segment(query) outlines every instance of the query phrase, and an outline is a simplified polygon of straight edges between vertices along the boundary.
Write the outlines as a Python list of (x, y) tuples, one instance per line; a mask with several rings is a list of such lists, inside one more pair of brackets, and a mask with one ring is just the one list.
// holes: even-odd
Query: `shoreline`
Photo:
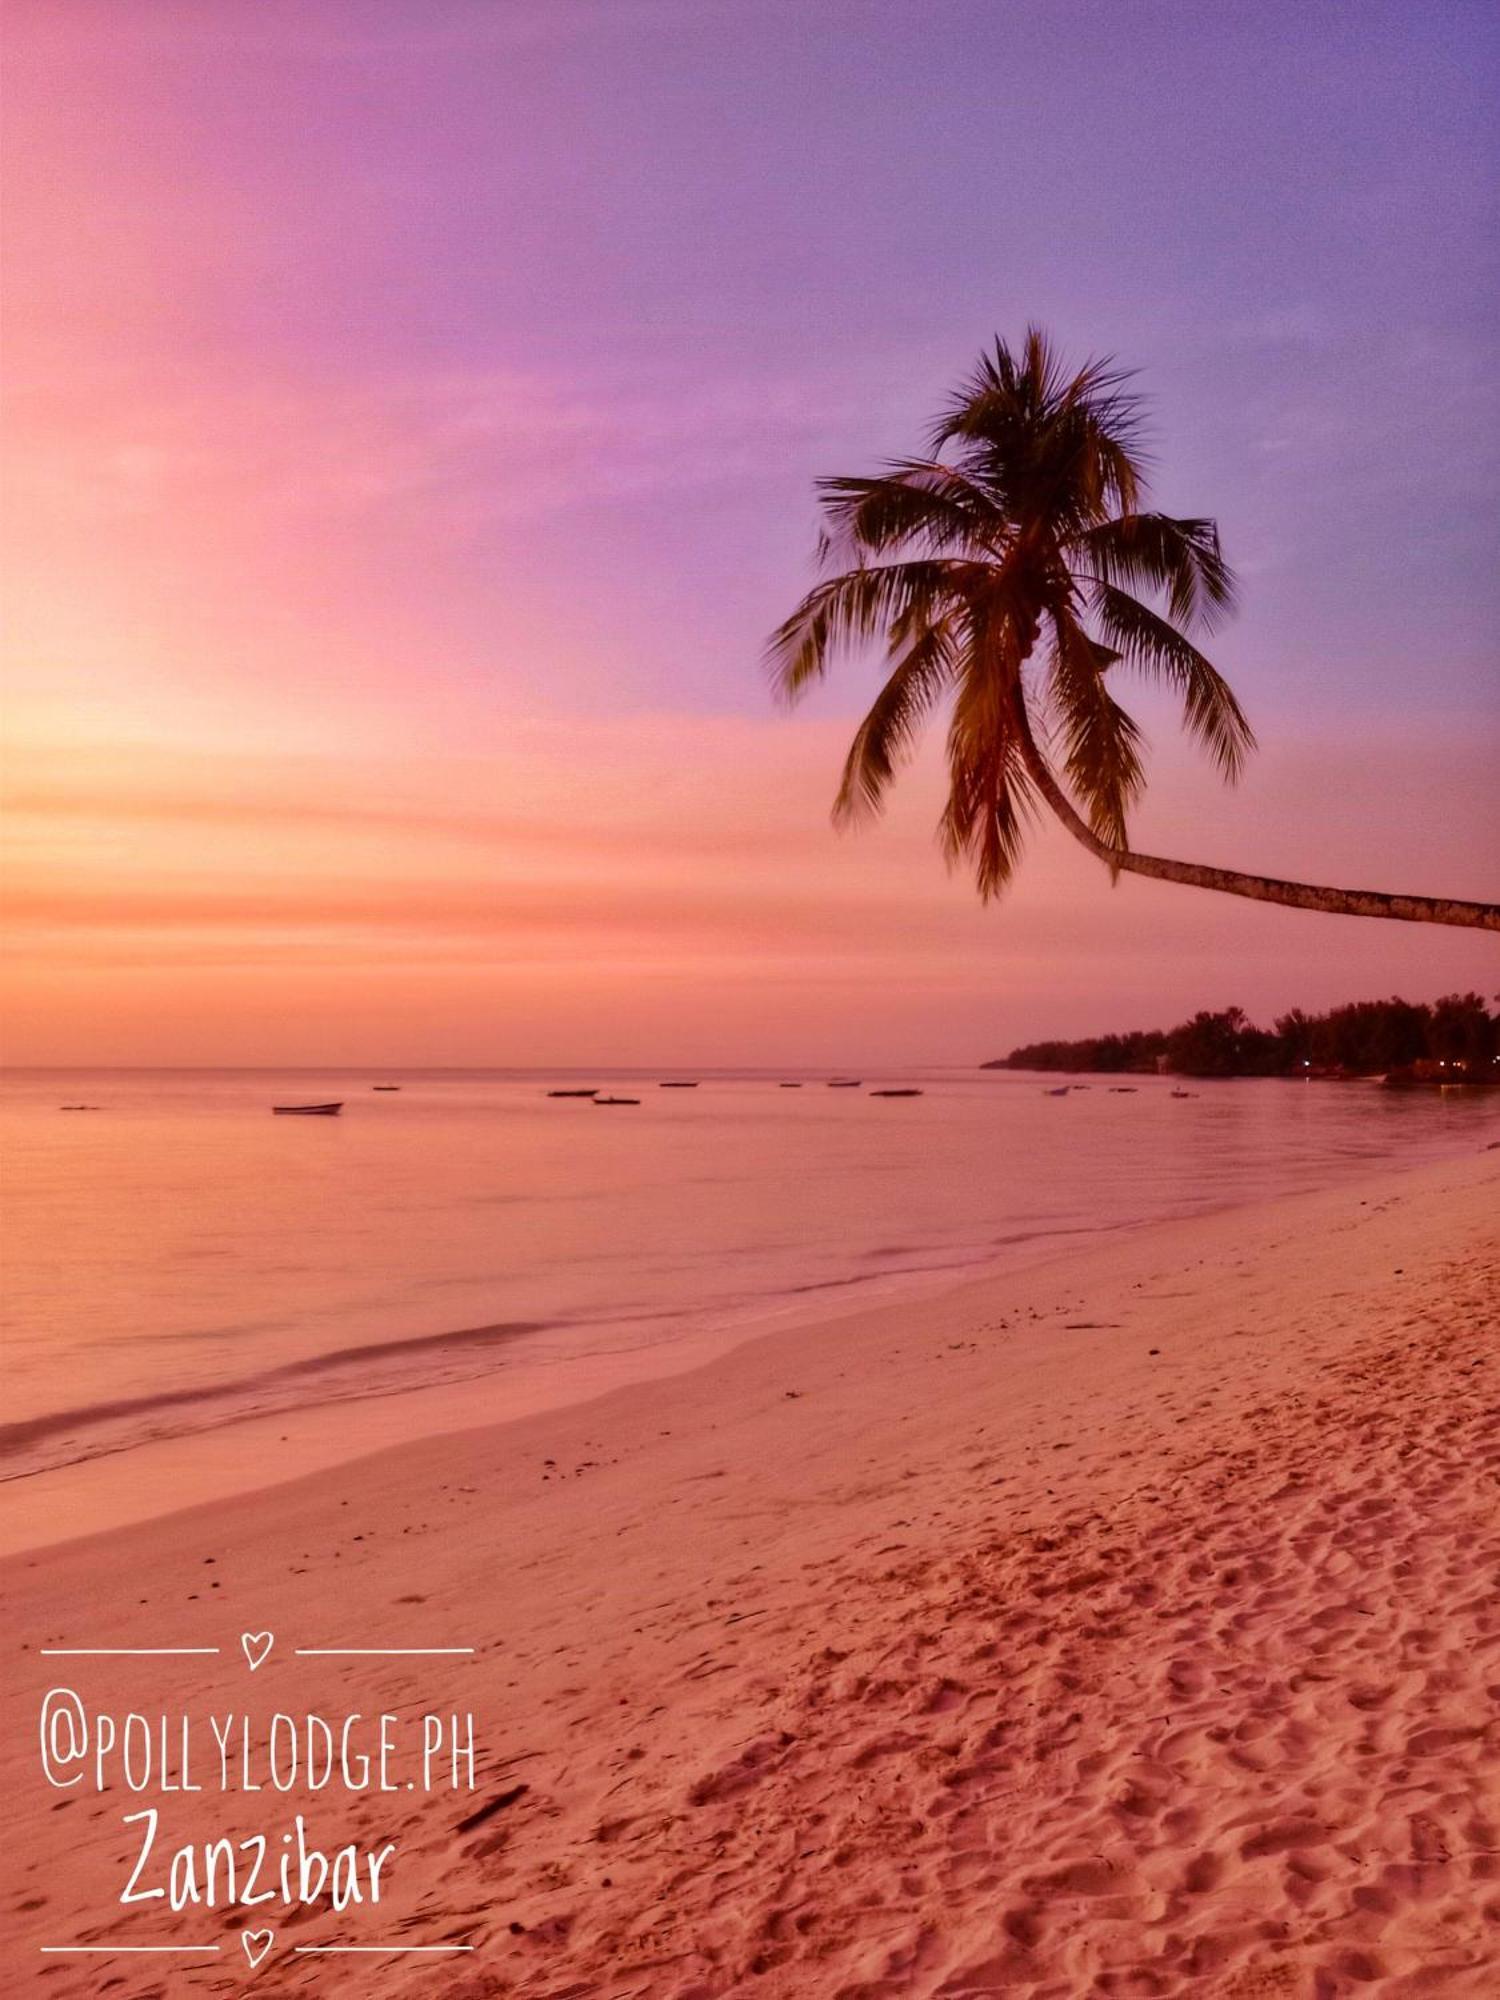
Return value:
[[(1486, 1153), (1377, 1171), (1334, 1186), (1215, 1206), (1201, 1213), (1120, 1226), (1082, 1249), (1058, 1246), (1043, 1256), (990, 1264), (955, 1285), (945, 1277), (929, 1289), (861, 1300), (839, 1313), (812, 1306), (788, 1319), (777, 1313), (703, 1338), (702, 1351), (652, 1350), (685, 1354), (680, 1364), (644, 1376), (637, 1373), (557, 1402), (547, 1398), (514, 1414), (421, 1430), (295, 1473), (190, 1500), (169, 1509), (38, 1543), (10, 1547), (0, 1540), (0, 1582), (8, 1565), (46, 1548), (49, 1552), (116, 1532), (148, 1531), (179, 1515), (254, 1503), (286, 1489), (327, 1480), (383, 1462), (417, 1457), (454, 1442), (498, 1441), (513, 1430), (565, 1419), (576, 1423), (590, 1412), (649, 1397), (662, 1385), (702, 1376), (740, 1356), (828, 1329), (920, 1311), (957, 1312), (983, 1307), (991, 1290), (1009, 1284), (1024, 1292), (1078, 1261), (1077, 1283), (1089, 1282), (1132, 1253), (1149, 1254), (1159, 1241), (1169, 1254), (1179, 1236), (1189, 1243), (1195, 1231), (1213, 1232), (1241, 1217), (1251, 1227), (1307, 1205), (1329, 1205), (1336, 1211), (1440, 1183), (1493, 1180), (1500, 1191), (1500, 1162), (1491, 1161)], [(238, 1419), (218, 1430), (128, 1447), (131, 1456), (169, 1458), (176, 1447), (221, 1446), (227, 1434), (318, 1419), (340, 1407), (332, 1404), (306, 1412), (280, 1411)], [(428, 1396), (461, 1400), (474, 1383), (396, 1389), (364, 1399), (404, 1405)], [(833, 1345), (814, 1357), (818, 1365), (849, 1358)], [(40, 1481), (60, 1479), (81, 1468), (73, 1464), (34, 1476)]]
[[(780, 1331), (830, 1328), (893, 1304), (918, 1304), (1167, 1229), (1362, 1184), (1371, 1174), (1366, 1162), (1315, 1189), (1219, 1202), (1182, 1214), (1076, 1228), (1036, 1229), (1019, 1238), (998, 1238), (986, 1253), (948, 1263), (840, 1279), (852, 1295), (840, 1306), (794, 1289), (735, 1313), (699, 1316), (689, 1332), (674, 1337), (546, 1351), (546, 1340), (577, 1338), (588, 1325), (564, 1320), (475, 1327), (375, 1340), (273, 1367), (251, 1379), (119, 1400), (103, 1407), (106, 1416), (150, 1415), (157, 1408), (229, 1405), (221, 1416), (185, 1430), (96, 1444), (44, 1466), (0, 1472), (0, 1558), (57, 1545), (111, 1523), (144, 1524), (187, 1506), (219, 1504), (399, 1447), (588, 1404), (603, 1395), (680, 1376)], [(260, 1383), (300, 1383), (338, 1374), (357, 1360), (370, 1372), (410, 1352), (443, 1355), (488, 1347), (514, 1348), (514, 1360), (490, 1371), (428, 1381), (350, 1381), (340, 1392), (307, 1402), (235, 1409), (234, 1398)], [(4, 1432), (63, 1435), (73, 1412), (56, 1410), (0, 1428)], [(1383, 1165), (1376, 1172), (1407, 1173), (1446, 1163), (1427, 1161), (1414, 1168)], [(476, 1403), (503, 1401), (507, 1407), (476, 1414)], [(157, 1496), (165, 1490), (179, 1497), (164, 1509)], [(282, 1472), (277, 1460), (295, 1461), (297, 1472)]]
[[(1161, 1227), (1257, 1205), (1227, 1202), (1194, 1216), (1032, 1232), (1006, 1241), (1005, 1253), (803, 1287), (757, 1303), (742, 1317), (704, 1314), (692, 1331), (677, 1338), (555, 1354), (541, 1361), (524, 1349), (529, 1335), (582, 1331), (577, 1323), (470, 1329), (367, 1344), (357, 1351), (376, 1363), (393, 1351), (516, 1342), (522, 1351), (515, 1367), (452, 1380), (358, 1387), (317, 1402), (233, 1413), (193, 1430), (109, 1446), (32, 1470), (0, 1474), (0, 1561), (89, 1535), (103, 1523), (141, 1527), (166, 1516), (150, 1497), (153, 1487), (170, 1485), (192, 1496), (164, 1511), (235, 1502), (281, 1484), (450, 1435), (495, 1429), (698, 1371), (724, 1355), (784, 1332), (814, 1332), (892, 1305), (915, 1304), (1074, 1254), (1081, 1236), (1092, 1250)], [(341, 1353), (271, 1371), (277, 1378), (297, 1379), (331, 1370), (344, 1361)], [(512, 1406), (502, 1415), (475, 1416), (475, 1398), (503, 1392)], [(280, 1457), (285, 1445), (301, 1469), (266, 1476), (262, 1454)], [(242, 1385), (191, 1391), (185, 1400), (208, 1403)], [(812, 1293), (857, 1293), (840, 1309)], [(178, 1397), (168, 1392), (134, 1407), (173, 1406)], [(33, 1420), (49, 1432), (66, 1422), (66, 1413)], [(358, 1419), (358, 1440), (348, 1434), (351, 1413)]]
[[(94, 1972), (25, 1955), (69, 1935), (104, 1948), (142, 1938), (149, 1916), (113, 1906), (120, 1800), (83, 1798), (60, 1814), (35, 1772), (35, 1706), (52, 1670), (40, 1645), (220, 1645), (219, 1659), (98, 1662), (92, 1682), (122, 1706), (474, 1712), (481, 1758), (471, 1799), (341, 1801), (316, 1808), (326, 1839), (397, 1842), (381, 1933), (473, 1945), (447, 1994), (727, 2000), (751, 1983), (774, 2000), (910, 1994), (1072, 1994), (1106, 1976), (1227, 2000), (1308, 1992), (1491, 1992), (1500, 1913), (1500, 1749), (1483, 1685), (1500, 1686), (1500, 1614), (1484, 1581), (1499, 1545), (1492, 1291), (1500, 1162), (1482, 1155), (1175, 1223), (927, 1298), (862, 1308), (828, 1341), (783, 1328), (695, 1370), (518, 1420), (409, 1444), (285, 1484), (0, 1561), (12, 1663), (0, 1749), (6, 1890), (18, 1941), (13, 1990), (83, 1996)], [(312, 1908), (276, 1916), (299, 1943), (370, 1934), (371, 1917)], [(295, 1646), (472, 1646), (464, 1658), (296, 1660)], [(223, 1826), (237, 1802), (170, 1801), (174, 1840)], [(248, 1695), (239, 1632), (275, 1632), (277, 1649)], [(110, 1960), (122, 1999), (160, 1990), (147, 1961)], [(433, 1990), (421, 1961), (382, 1967), (383, 1991)], [(195, 1913), (237, 1955), (242, 1911)], [(362, 1992), (325, 1969), (308, 1990)], [(183, 1966), (183, 1991), (223, 1981)]]

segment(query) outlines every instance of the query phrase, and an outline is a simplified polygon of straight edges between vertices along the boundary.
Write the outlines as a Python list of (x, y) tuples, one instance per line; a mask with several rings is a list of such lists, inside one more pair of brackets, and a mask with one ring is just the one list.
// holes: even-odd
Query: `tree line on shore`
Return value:
[(1492, 1014), (1481, 996), (1471, 993), (1447, 995), (1431, 1003), (1412, 1003), (1399, 998), (1351, 1003), (1317, 1016), (1296, 1009), (1277, 1019), (1270, 1030), (1254, 1026), (1242, 1009), (1202, 1010), (1173, 1029), (1110, 1034), (1076, 1041), (1053, 1040), (1020, 1046), (986, 1068), (1115, 1073), (1154, 1073), (1161, 1069), (1197, 1077), (1288, 1076), (1309, 1074), (1377, 1075), (1425, 1062), (1453, 1065), (1473, 1075), (1487, 1072), (1500, 1058), (1500, 1010)]

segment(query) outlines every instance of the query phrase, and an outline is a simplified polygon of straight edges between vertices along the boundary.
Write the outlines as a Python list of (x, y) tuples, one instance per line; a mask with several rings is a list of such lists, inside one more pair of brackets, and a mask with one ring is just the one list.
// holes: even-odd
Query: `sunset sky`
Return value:
[(925, 756), (877, 830), (838, 836), (826, 817), (844, 743), (876, 674), (854, 665), (794, 718), (775, 710), (758, 663), (764, 638), (810, 580), (814, 478), (918, 446), (930, 414), (987, 340), (1040, 319), (1077, 358), (1105, 348), (1138, 368), (1154, 413), (1161, 504), (1216, 515), (1244, 583), (1242, 615), (1215, 643), (1263, 744), (1242, 787), (1226, 793), (1147, 697), (1155, 783), (1134, 831), (1141, 848), (1343, 885), (1500, 898), (1497, 529), (1497, 14), (1480, 0), (1350, 7), (1032, 0), (14, 0), (8, 11), (5, 255), (6, 1055), (11, 1062), (967, 1062), (1036, 1035), (1155, 1024), (1235, 1001), (1262, 1018), (1289, 1005), (1500, 984), (1492, 936), (1306, 915), (1106, 875), (1059, 834), (1042, 833), (1011, 897), (984, 910), (931, 844), (941, 773)]

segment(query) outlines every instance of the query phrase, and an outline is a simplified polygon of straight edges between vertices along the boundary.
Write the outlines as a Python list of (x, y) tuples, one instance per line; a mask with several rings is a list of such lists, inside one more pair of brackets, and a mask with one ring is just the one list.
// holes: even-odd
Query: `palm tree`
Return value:
[(1139, 405), (1120, 370), (1096, 360), (1069, 378), (1043, 333), (1031, 328), (1018, 355), (998, 341), (936, 424), (928, 457), (894, 462), (880, 476), (820, 481), (826, 524), (818, 552), (826, 573), (772, 638), (767, 659), (780, 695), (793, 701), (823, 675), (838, 652), (878, 640), (888, 652), (889, 676), (852, 740), (834, 810), (841, 823), (879, 810), (895, 772), (936, 704), (951, 700), (947, 739), (949, 794), (939, 833), (950, 862), (971, 862), (982, 898), (1001, 893), (1018, 867), (1029, 822), (1043, 804), (1108, 868), (1305, 909), (1500, 930), (1500, 906), (1447, 899), (1319, 887), (1139, 854), (1128, 845), (1128, 813), (1144, 787), (1143, 736), (1114, 693), (1121, 674), (1138, 673), (1179, 695), (1186, 727), (1232, 783), (1256, 741), (1231, 688), (1188, 635), (1207, 631), (1233, 608), (1235, 589), (1214, 522), (1146, 511)]

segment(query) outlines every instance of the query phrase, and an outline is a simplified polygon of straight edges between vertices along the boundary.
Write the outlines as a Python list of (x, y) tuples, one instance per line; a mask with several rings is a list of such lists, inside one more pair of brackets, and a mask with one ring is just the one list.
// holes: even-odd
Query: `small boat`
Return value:
[(84, 1103), (62, 1104), (59, 1109), (66, 1112), (90, 1112), (99, 1110), (100, 1106)]
[(277, 1105), (272, 1106), (273, 1115), (334, 1116), (342, 1111), (342, 1101), (317, 1104)]
[(376, 1084), (371, 1087), (373, 1091), (380, 1092), (400, 1092), (401, 1086), (394, 1084)]
[(1187, 1099), (1196, 1097), (1198, 1093), (1193, 1092), (1180, 1088), (1173, 1088), (1170, 1093), (1171, 1097), (1175, 1099)]
[(637, 1098), (618, 1096), (604, 1096), (593, 1094), (592, 1101), (595, 1105), (612, 1106), (638, 1105), (641, 1100)]
[(1059, 1087), (1049, 1087), (1045, 1089), (1043, 1094), (1053, 1097), (1064, 1097), (1069, 1094), (1071, 1086), (1064, 1085)]
[(698, 1088), (699, 1084), (697, 1080), (688, 1081), (684, 1080), (681, 1081), (661, 1081), (658, 1087), (664, 1089), (686, 1090)]
[(592, 1088), (570, 1088), (554, 1089), (547, 1091), (546, 1095), (551, 1098), (596, 1099), (598, 1094), (597, 1087)]
[(841, 1089), (860, 1088), (863, 1080), (855, 1079), (833, 1079), (828, 1081), (827, 1087)]
[(1137, 1094), (1138, 1087), (1132, 1086), (1110, 1086), (1110, 1094)]
[(784, 1081), (779, 1084), (779, 1088), (785, 1090), (795, 1090), (804, 1087), (800, 1081)]
[(885, 1088), (881, 1089), (872, 1089), (869, 1094), (873, 1098), (912, 1098), (921, 1096), (923, 1092), (918, 1088)]

